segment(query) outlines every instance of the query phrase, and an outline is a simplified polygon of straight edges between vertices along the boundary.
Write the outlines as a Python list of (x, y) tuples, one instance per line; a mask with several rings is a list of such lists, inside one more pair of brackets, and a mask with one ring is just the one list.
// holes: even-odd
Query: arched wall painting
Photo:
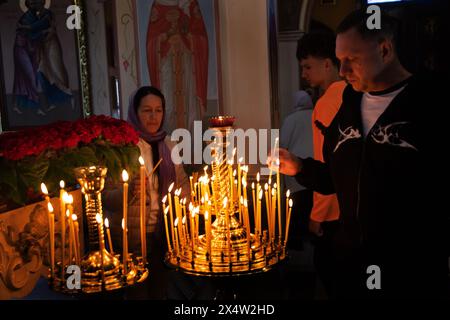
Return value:
[(137, 0), (136, 8), (139, 49), (140, 79), (140, 85), (155, 85), (161, 89), (166, 98), (166, 114), (165, 129), (170, 132), (177, 128), (184, 128), (193, 130), (193, 120), (203, 120), (208, 116), (218, 114), (218, 70), (216, 40), (215, 0)]

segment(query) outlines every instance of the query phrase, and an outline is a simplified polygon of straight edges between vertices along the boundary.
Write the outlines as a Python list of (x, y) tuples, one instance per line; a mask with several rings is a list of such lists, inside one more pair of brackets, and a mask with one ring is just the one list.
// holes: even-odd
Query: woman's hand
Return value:
[[(269, 155), (267, 160), (267, 164), (272, 170), (277, 171), (279, 166), (280, 173), (290, 176), (294, 176), (300, 172), (302, 165), (301, 160), (297, 157), (289, 152), (289, 151), (285, 149), (279, 148), (280, 149), (275, 149), (271, 151)], [(276, 156), (278, 152), (278, 157)], [(279, 160), (279, 165), (278, 163)]]

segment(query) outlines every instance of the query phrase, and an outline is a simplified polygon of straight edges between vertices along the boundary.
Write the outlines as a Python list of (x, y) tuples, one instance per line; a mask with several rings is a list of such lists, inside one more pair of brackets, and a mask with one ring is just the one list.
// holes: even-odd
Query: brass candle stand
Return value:
[[(123, 255), (113, 254), (105, 248), (102, 202), (101, 201), (101, 193), (104, 187), (107, 168), (98, 166), (76, 168), (75, 173), (85, 199), (85, 214), (87, 225), (88, 236), (87, 253), (83, 256), (80, 255), (66, 256), (63, 262), (61, 258), (55, 265), (55, 270), (50, 270), (50, 285), (54, 290), (58, 291), (74, 293), (75, 292), (91, 294), (119, 289), (144, 281), (148, 275), (148, 271), (142, 257), (137, 257), (130, 253), (127, 254), (127, 265), (124, 269), (123, 259)], [(68, 275), (66, 270), (69, 265), (76, 265), (80, 268), (81, 274), (81, 289), (77, 290), (68, 288), (67, 283)], [(80, 247), (73, 250), (80, 252)]]
[[(290, 212), (292, 207), (292, 199), (286, 209), (287, 215), (286, 219), (287, 223), (285, 228), (279, 225), (276, 233), (276, 221), (280, 224), (282, 218), (276, 219), (276, 212), (281, 213), (281, 201), (272, 196), (271, 203), (274, 205), (262, 206), (262, 198), (263, 188), (260, 187), (258, 174), (257, 189), (252, 188), (253, 202), (251, 207), (247, 198), (247, 180), (248, 166), (241, 166), (240, 162), (237, 171), (233, 169), (232, 160), (227, 158), (226, 153), (232, 131), (232, 127), (228, 121), (227, 126), (216, 126), (211, 128), (214, 132), (215, 139), (211, 148), (213, 161), (211, 165), (211, 178), (207, 173), (205, 166), (205, 175), (197, 179), (191, 176), (191, 205), (186, 214), (185, 222), (180, 229), (180, 214), (175, 214), (175, 223), (168, 225), (170, 220), (166, 216), (172, 212), (179, 212), (177, 205), (179, 190), (175, 191), (175, 202), (171, 198), (171, 189), (163, 201), (166, 226), (166, 236), (169, 243), (169, 250), (166, 254), (165, 261), (168, 266), (178, 269), (185, 273), (200, 276), (224, 276), (253, 274), (267, 271), (286, 258), (286, 247)], [(201, 220), (205, 221), (203, 235), (200, 228)], [(262, 222), (263, 218), (267, 223), (267, 228), (263, 231)], [(237, 186), (237, 181), (241, 182), (241, 187)], [(169, 207), (165, 206), (169, 197)], [(171, 208), (174, 202), (175, 209)], [(262, 215), (263, 208), (266, 212)], [(190, 218), (192, 223), (187, 223)], [(253, 226), (249, 223), (253, 220)]]

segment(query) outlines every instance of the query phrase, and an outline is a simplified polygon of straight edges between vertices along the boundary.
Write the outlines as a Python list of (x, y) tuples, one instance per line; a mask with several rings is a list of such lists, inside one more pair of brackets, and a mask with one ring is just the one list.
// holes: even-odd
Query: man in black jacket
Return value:
[[(323, 152), (325, 163), (295, 157), (286, 150), (279, 149), (280, 172), (297, 178), (299, 183), (323, 194), (337, 193), (341, 212), (338, 230), (333, 240), (333, 250), (336, 263), (334, 279), (334, 298), (393, 298), (442, 296), (447, 285), (448, 263), (444, 245), (444, 235), (450, 231), (444, 229), (444, 212), (436, 207), (442, 200), (435, 191), (433, 179), (437, 178), (439, 155), (434, 147), (437, 142), (436, 131), (429, 128), (433, 108), (437, 105), (439, 91), (428, 81), (410, 74), (400, 63), (395, 46), (395, 20), (382, 14), (380, 30), (369, 30), (366, 25), (368, 15), (361, 10), (351, 14), (343, 20), (337, 30), (336, 55), (341, 63), (340, 74), (349, 84), (343, 94), (342, 106), (326, 131)], [(275, 162), (269, 157), (269, 165)]]

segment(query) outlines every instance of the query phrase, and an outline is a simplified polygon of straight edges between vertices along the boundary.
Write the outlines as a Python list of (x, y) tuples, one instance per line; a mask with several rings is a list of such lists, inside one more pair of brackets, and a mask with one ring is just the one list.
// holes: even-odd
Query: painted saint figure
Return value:
[(161, 89), (166, 98), (167, 111), (166, 130), (171, 132), (176, 128), (185, 128), (192, 131), (193, 120), (201, 120), (206, 110), (207, 81), (208, 71), (208, 39), (202, 15), (197, 0), (155, 0), (152, 6), (150, 20), (147, 33), (147, 60), (151, 84)]
[(73, 96), (70, 89), (67, 71), (64, 65), (61, 46), (56, 32), (54, 15), (48, 8), (51, 1), (37, 0), (21, 0), (21, 6), (25, 12), (18, 21), (14, 46), (14, 81), (13, 92), (15, 100), (13, 109), (18, 113), (22, 113), (21, 108), (31, 108), (36, 110), (39, 115), (46, 115), (42, 109), (42, 98), (46, 100), (46, 111), (49, 111), (59, 105), (71, 102), (73, 108)]

